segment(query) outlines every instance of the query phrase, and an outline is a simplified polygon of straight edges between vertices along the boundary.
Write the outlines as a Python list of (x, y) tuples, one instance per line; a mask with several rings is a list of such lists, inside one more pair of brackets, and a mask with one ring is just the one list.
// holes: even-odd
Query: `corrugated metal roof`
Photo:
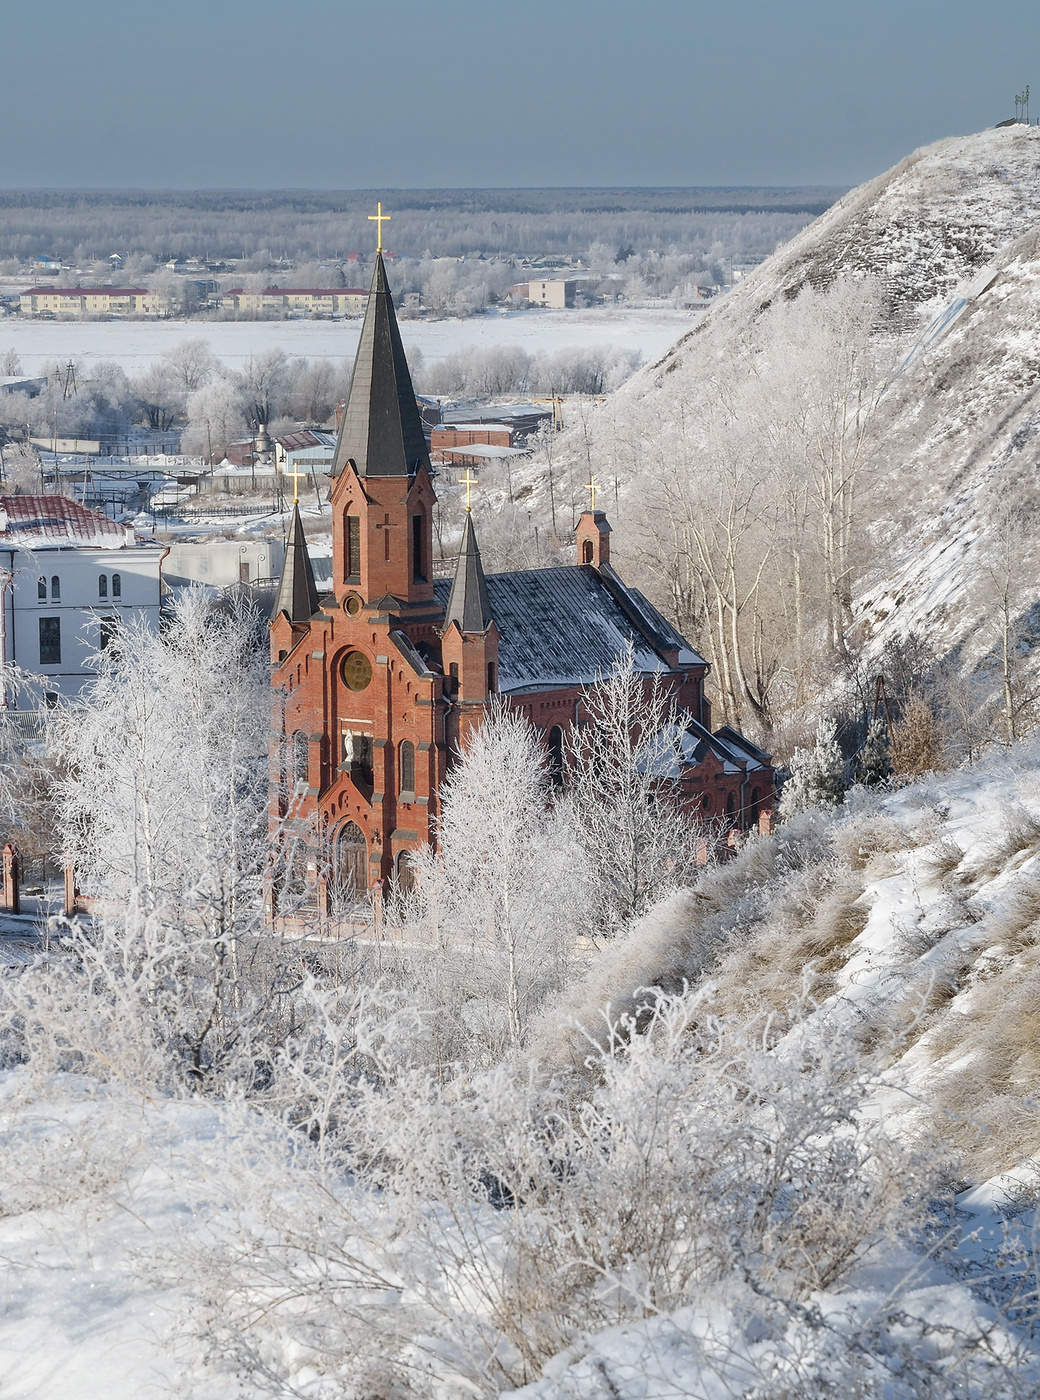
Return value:
[(133, 542), (125, 527), (69, 498), (60, 495), (6, 496), (0, 498), (0, 545), (27, 548), (84, 547), (117, 548)]
[[(609, 672), (621, 652), (632, 644), (637, 670), (648, 674), (669, 669), (661, 651), (688, 649), (688, 644), (638, 591), (624, 586), (614, 574), (609, 585), (594, 567), (577, 565), (486, 576), (486, 583), (491, 615), (499, 630), (499, 689), (505, 694), (590, 683)], [(434, 593), (439, 604), (446, 610), (452, 585), (451, 579), (434, 579)]]

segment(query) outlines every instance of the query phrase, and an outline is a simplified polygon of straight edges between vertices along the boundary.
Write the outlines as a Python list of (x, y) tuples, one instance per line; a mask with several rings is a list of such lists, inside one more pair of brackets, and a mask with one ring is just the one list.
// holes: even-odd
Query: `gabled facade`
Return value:
[[(454, 579), (433, 579), (433, 486), (428, 452), (381, 256), (377, 260), (352, 381), (332, 463), (333, 574), (331, 591), (318, 596), (298, 509), (294, 508), (286, 559), (270, 631), (272, 676), (278, 707), (277, 741), (272, 752), (272, 820), (294, 813), (317, 832), (312, 872), (331, 902), (348, 903), (369, 888), (403, 874), (411, 851), (434, 837), (440, 787), (453, 755), (497, 695), (521, 709), (544, 734), (550, 755), (558, 758), (569, 726), (582, 722), (582, 693), (630, 646), (640, 674), (659, 681), (691, 719), (693, 742), (682, 778), (693, 808), (748, 825), (772, 798), (769, 758), (732, 731), (710, 732), (710, 704), (703, 691), (708, 664), (638, 591), (627, 586), (610, 566), (610, 527), (602, 511), (580, 516), (574, 565), (485, 576), (472, 520), (468, 515)], [(750, 772), (759, 774), (757, 810), (750, 808)]]

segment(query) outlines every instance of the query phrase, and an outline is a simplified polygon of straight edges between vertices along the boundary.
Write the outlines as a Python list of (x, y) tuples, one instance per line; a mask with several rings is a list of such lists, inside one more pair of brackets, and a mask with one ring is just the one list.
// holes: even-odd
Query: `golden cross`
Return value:
[(467, 466), (465, 477), (461, 479), (461, 483), (466, 487), (466, 500), (465, 509), (467, 514), (471, 513), (471, 491), (473, 486), (479, 483), (479, 478), (473, 476), (469, 466)]
[(377, 252), (382, 252), (382, 223), (390, 220), (392, 215), (383, 215), (381, 201), (377, 201), (377, 214), (368, 216), (369, 221), (373, 221), (377, 223)]
[(293, 504), (296, 505), (299, 501), (298, 484), (300, 478), (307, 474), (300, 471), (297, 463), (294, 460), (293, 467), (293, 471), (287, 474), (292, 476), (294, 483)]
[(596, 492), (599, 484), (595, 482), (594, 476), (590, 473), (590, 478), (589, 482), (585, 484), (585, 489), (590, 492), (591, 502), (591, 509), (594, 514), (595, 511), (595, 504)]

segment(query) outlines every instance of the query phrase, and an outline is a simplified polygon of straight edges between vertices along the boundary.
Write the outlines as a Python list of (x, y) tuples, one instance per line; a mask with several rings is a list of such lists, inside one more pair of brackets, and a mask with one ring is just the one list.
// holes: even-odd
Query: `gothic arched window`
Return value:
[(582, 563), (588, 565), (593, 564), (594, 554), (593, 545), (591, 541), (587, 540), (582, 543)]
[(292, 768), (291, 777), (293, 785), (306, 784), (308, 780), (309, 754), (309, 743), (307, 735), (304, 731), (295, 731), (292, 736), (291, 745), (291, 752)]
[(117, 598), (121, 597), (121, 575), (118, 573), (113, 573), (111, 583), (112, 597)]
[(414, 794), (415, 788), (415, 755), (414, 746), (410, 740), (401, 742), (399, 753), (399, 768), (400, 778), (399, 789), (402, 794)]
[(497, 683), (496, 666), (494, 662), (487, 663), (487, 687), (489, 695), (494, 695), (496, 692)]
[(563, 732), (561, 727), (553, 726), (548, 733), (549, 763), (549, 774), (554, 787), (561, 787), (563, 783)]

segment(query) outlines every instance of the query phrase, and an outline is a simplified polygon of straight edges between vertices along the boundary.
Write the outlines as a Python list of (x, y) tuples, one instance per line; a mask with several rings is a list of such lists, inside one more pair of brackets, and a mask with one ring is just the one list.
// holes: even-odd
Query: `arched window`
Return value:
[(112, 597), (117, 598), (121, 597), (121, 575), (118, 573), (113, 573), (111, 583)]
[(98, 596), (103, 599), (108, 597), (108, 579), (106, 574), (100, 574), (98, 582)]
[(582, 563), (588, 565), (593, 563), (594, 553), (593, 545), (591, 541), (587, 540), (582, 543)]
[(401, 743), (399, 753), (399, 772), (400, 776), (399, 791), (403, 794), (414, 794), (415, 788), (415, 754), (413, 742), (405, 740)]
[(713, 811), (713, 803), (711, 794), (706, 793), (703, 795), (702, 804), (704, 813), (708, 815)]
[(732, 792), (727, 795), (726, 804), (726, 815), (728, 819), (732, 819), (735, 807), (734, 796)]
[(291, 745), (291, 757), (292, 765), (291, 778), (294, 786), (308, 783), (309, 775), (309, 743), (307, 735), (304, 731), (295, 731), (292, 736)]
[(41, 576), (38, 580), (38, 601), (46, 601), (47, 597), (47, 588), (46, 579)]
[(494, 695), (496, 692), (497, 683), (496, 666), (494, 662), (487, 663), (487, 687), (489, 695)]
[(414, 868), (408, 851), (401, 851), (397, 858), (396, 873), (398, 888), (401, 893), (408, 893), (414, 888), (415, 880)]
[(562, 728), (554, 725), (548, 732), (549, 764), (549, 772), (552, 783), (557, 787), (562, 787), (563, 781), (563, 735)]
[(51, 577), (50, 591), (51, 601), (59, 601), (61, 597), (61, 588), (59, 576), (55, 575)]
[(747, 823), (749, 826), (754, 825), (757, 818), (760, 798), (760, 790), (756, 787), (751, 790), (748, 808), (747, 809)]

